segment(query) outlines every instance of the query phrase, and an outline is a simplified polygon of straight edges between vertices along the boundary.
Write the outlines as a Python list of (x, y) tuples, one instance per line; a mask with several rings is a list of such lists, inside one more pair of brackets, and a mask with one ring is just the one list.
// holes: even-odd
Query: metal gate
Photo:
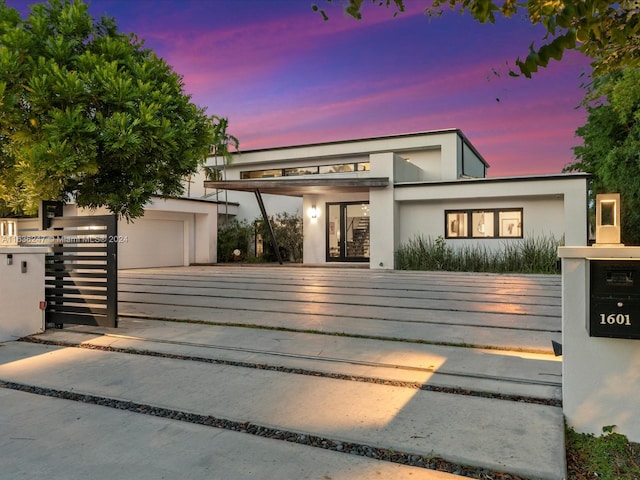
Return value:
[(46, 255), (45, 270), (45, 321), (60, 327), (64, 324), (73, 324), (94, 325), (106, 327), (117, 327), (118, 320), (117, 303), (117, 217), (109, 216), (64, 217), (49, 218), (50, 228), (38, 234), (45, 234), (47, 244), (52, 250)]

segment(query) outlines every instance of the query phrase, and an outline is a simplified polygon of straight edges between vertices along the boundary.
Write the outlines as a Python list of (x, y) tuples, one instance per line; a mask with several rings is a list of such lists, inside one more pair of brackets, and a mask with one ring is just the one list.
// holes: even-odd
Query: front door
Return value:
[(361, 261), (368, 262), (370, 255), (370, 225), (369, 202), (346, 202), (341, 203), (327, 203), (327, 258), (327, 262), (336, 261)]

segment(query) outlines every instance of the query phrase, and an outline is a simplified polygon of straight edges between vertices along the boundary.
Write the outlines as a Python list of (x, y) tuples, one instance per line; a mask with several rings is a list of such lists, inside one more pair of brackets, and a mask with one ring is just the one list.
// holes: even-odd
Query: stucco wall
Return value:
[[(305, 195), (303, 209), (303, 231), (304, 235), (303, 254), (303, 263), (311, 264), (322, 263), (326, 263), (326, 237), (327, 221), (326, 202), (348, 202), (369, 201), (369, 195), (365, 193), (359, 193), (357, 194), (310, 195)], [(315, 220), (310, 218), (309, 211), (314, 204), (317, 209), (317, 217)]]
[[(0, 248), (0, 342), (15, 340), (24, 336), (44, 332), (44, 313), (40, 308), (39, 302), (45, 300), (45, 248), (34, 247), (6, 248)], [(22, 262), (26, 262), (26, 272), (22, 272)]]
[[(417, 167), (421, 173), (413, 180), (417, 181), (433, 181), (441, 179), (441, 158), (442, 154), (440, 146), (417, 151), (411, 151), (399, 153), (398, 155)], [(403, 181), (409, 181), (409, 178), (403, 178)]]
[[(399, 242), (403, 244), (419, 235), (434, 239), (439, 236), (445, 237), (445, 210), (455, 210), (500, 209), (523, 208), (523, 237), (528, 238), (553, 236), (557, 239), (561, 239), (564, 235), (565, 224), (563, 198), (547, 197), (516, 197), (483, 199), (477, 200), (473, 199), (418, 201), (399, 202), (400, 231)], [(459, 239), (451, 238), (446, 240), (451, 247), (480, 244), (490, 249), (503, 248), (505, 241), (517, 241), (517, 239), (486, 238), (482, 239)]]
[[(395, 200), (400, 203), (400, 241), (405, 242), (417, 233), (435, 236), (444, 235), (444, 209), (523, 208), (523, 235), (528, 236), (553, 235), (559, 238), (564, 236), (565, 244), (580, 245), (587, 245), (587, 179), (584, 175), (568, 176), (560, 175), (532, 178), (476, 180), (466, 180), (455, 182), (409, 184), (395, 187)], [(485, 242), (488, 246), (498, 244), (501, 240), (491, 239), (467, 240), (452, 240), (456, 242)]]
[[(121, 240), (118, 247), (118, 269), (176, 266), (185, 266), (195, 263), (215, 263), (217, 259), (217, 204), (208, 202), (199, 202), (176, 199), (168, 199), (154, 198), (145, 208), (145, 215), (129, 223), (125, 220), (118, 221), (118, 235)], [(89, 215), (104, 215), (110, 213), (105, 209), (91, 210), (77, 208), (75, 204), (65, 205), (64, 216)]]
[(631, 339), (590, 337), (586, 327), (589, 311), (590, 298), (589, 285), (589, 258), (630, 261), (636, 263), (640, 260), (640, 247), (588, 247), (578, 248), (569, 246), (558, 250), (562, 258), (563, 284), (562, 328), (563, 336), (563, 410), (568, 424), (577, 431), (600, 435), (604, 426), (615, 425), (614, 431), (626, 435), (632, 442), (640, 442), (640, 417), (638, 413), (638, 399), (640, 395), (640, 340)]

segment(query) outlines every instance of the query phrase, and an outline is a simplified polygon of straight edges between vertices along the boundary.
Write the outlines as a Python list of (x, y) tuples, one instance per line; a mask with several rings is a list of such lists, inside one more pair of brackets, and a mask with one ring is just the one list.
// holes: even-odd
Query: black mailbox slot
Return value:
[(608, 285), (616, 287), (633, 287), (634, 282), (633, 279), (633, 272), (628, 270), (625, 271), (615, 270), (607, 273), (607, 277), (606, 280)]
[(590, 265), (590, 291), (589, 316), (587, 328), (590, 336), (635, 339), (640, 339), (640, 261), (625, 261), (591, 260)]

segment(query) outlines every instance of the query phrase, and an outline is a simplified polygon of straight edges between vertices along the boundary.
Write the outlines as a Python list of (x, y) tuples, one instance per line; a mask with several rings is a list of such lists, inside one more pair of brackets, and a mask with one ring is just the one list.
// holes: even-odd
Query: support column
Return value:
[(255, 191), (256, 198), (260, 208), (271, 242), (273, 248), (275, 252), (276, 257), (280, 265), (284, 264), (283, 263), (279, 250), (279, 247), (267, 214), (260, 191), (261, 190), (257, 189)]
[(370, 220), (370, 230), (371, 234), (370, 241), (370, 269), (393, 269), (395, 261), (394, 257), (398, 235), (396, 222), (397, 218), (397, 208), (394, 196), (394, 153), (370, 154), (371, 174), (377, 177), (389, 177), (389, 183), (388, 187), (370, 187), (369, 198), (371, 215)]

